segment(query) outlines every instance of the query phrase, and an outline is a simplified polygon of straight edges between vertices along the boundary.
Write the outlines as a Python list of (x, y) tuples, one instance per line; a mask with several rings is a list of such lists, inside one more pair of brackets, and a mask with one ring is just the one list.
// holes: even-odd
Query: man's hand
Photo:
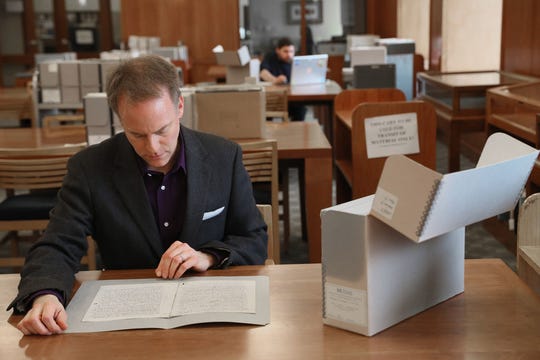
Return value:
[(45, 294), (34, 299), (32, 307), (27, 313), (21, 321), (17, 324), (17, 328), (25, 335), (30, 335), (34, 334), (43, 335), (49, 335), (62, 333), (63, 331), (67, 329), (67, 314), (63, 306), (57, 297), (51, 294)]
[(273, 84), (278, 85), (286, 84), (287, 83), (287, 79), (285, 75), (280, 75), (276, 77), (275, 76), (273, 83)]
[(175, 241), (165, 252), (162, 256), (159, 264), (155, 271), (156, 276), (166, 279), (179, 279), (189, 268), (200, 272), (205, 271), (215, 264), (215, 259), (212, 255), (192, 249), (188, 244), (179, 241)]

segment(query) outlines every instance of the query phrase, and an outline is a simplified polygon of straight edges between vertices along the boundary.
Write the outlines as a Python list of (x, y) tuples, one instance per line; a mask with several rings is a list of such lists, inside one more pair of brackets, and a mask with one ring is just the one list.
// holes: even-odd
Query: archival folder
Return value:
[(269, 282), (267, 276), (236, 276), (232, 277), (220, 276), (212, 277), (207, 276), (181, 278), (177, 280), (149, 279), (107, 280), (85, 281), (67, 306), (68, 320), (68, 333), (91, 332), (147, 328), (159, 328), (168, 329), (193, 324), (213, 322), (229, 322), (265, 325), (270, 322), (269, 293)]
[(322, 227), (323, 323), (370, 336), (464, 291), (464, 226), (513, 209), (538, 155), (539, 151), (499, 132), (488, 139), (476, 168), (442, 175), (400, 155), (389, 157), (381, 176), (376, 194), (321, 210)]

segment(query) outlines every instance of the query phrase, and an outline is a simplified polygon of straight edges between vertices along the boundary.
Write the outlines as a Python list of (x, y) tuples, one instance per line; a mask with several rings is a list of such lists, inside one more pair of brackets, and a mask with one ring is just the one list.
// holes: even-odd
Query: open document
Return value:
[(251, 276), (247, 277), (190, 277), (177, 280), (147, 279), (87, 281), (83, 283), (67, 307), (68, 317), (68, 332), (92, 332), (142, 328), (173, 328), (191, 324), (213, 322), (231, 322), (264, 325), (269, 323), (269, 285), (268, 278), (264, 276)]

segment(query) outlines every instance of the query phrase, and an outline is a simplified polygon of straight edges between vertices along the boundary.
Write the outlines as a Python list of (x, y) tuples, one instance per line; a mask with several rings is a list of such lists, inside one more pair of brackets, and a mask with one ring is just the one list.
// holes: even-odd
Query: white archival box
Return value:
[(386, 63), (387, 49), (383, 46), (359, 46), (350, 48), (350, 66), (354, 68), (355, 65), (361, 65), (382, 64)]
[(322, 210), (323, 323), (369, 336), (373, 335), (399, 322), (464, 291), (464, 226), (468, 225), (513, 209), (529, 175), (539, 151), (505, 134), (497, 133), (490, 136), (486, 143), (476, 168), (443, 175), (427, 168), (401, 155), (390, 156), (385, 165), (376, 194)]
[(250, 53), (246, 45), (245, 45), (234, 51), (224, 51), (222, 46), (218, 44), (212, 51), (214, 52), (218, 65), (226, 65), (226, 80), (227, 84), (240, 84), (244, 83), (246, 77), (252, 77), (259, 78), (260, 62), (258, 59), (251, 59)]

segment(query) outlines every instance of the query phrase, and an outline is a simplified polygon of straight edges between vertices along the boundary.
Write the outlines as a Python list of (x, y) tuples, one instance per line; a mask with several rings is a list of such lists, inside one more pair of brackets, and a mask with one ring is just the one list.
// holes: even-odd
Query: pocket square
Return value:
[(222, 212), (223, 212), (224, 208), (225, 207), (221, 207), (212, 211), (206, 212), (204, 212), (202, 220), (204, 221), (212, 218), (218, 215)]

